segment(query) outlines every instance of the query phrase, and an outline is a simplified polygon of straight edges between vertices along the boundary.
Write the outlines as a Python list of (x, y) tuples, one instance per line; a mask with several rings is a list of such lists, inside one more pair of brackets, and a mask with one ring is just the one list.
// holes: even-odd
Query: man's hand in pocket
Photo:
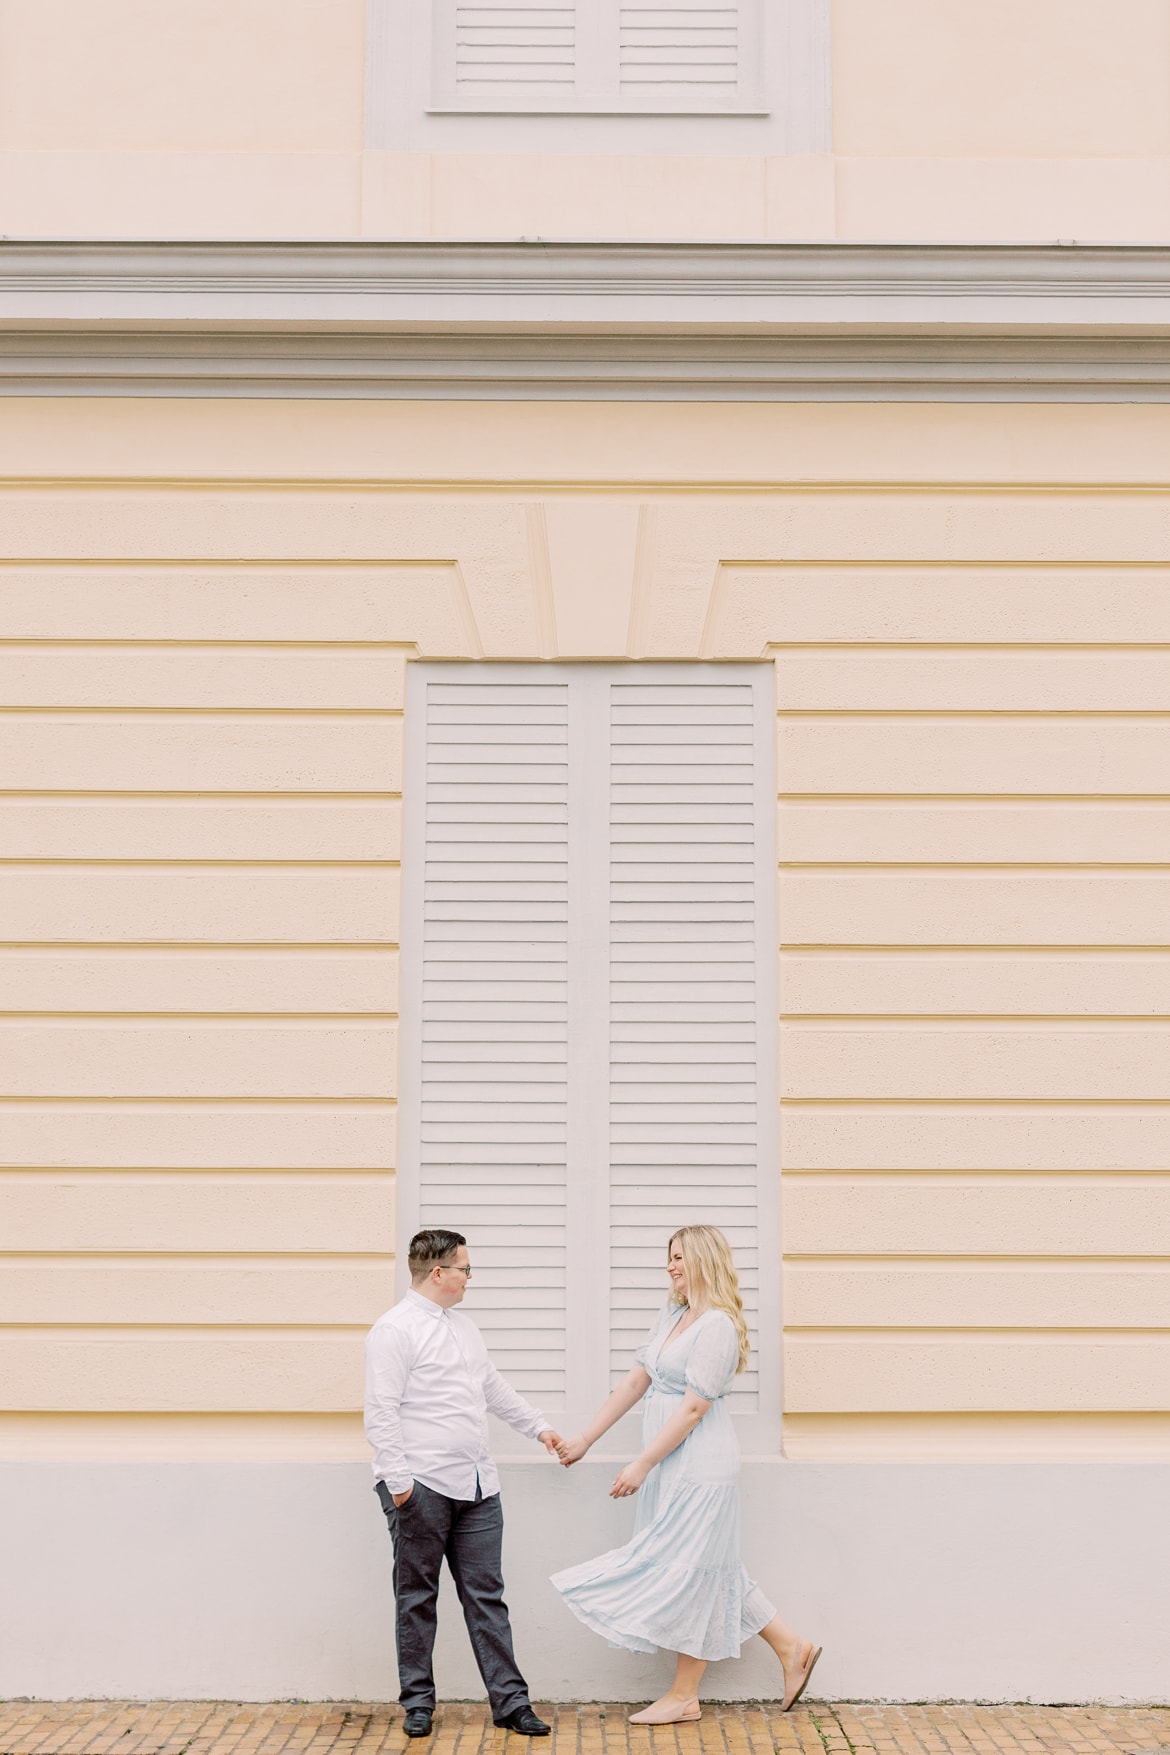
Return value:
[(396, 1508), (400, 1508), (409, 1500), (413, 1493), (414, 1489), (413, 1484), (408, 1489), (401, 1493), (392, 1495), (393, 1502)]

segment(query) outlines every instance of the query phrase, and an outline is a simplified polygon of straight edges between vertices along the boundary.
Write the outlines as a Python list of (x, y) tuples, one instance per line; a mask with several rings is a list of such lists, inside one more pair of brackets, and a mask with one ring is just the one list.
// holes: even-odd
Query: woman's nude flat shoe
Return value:
[(629, 1715), (628, 1722), (632, 1724), (662, 1725), (674, 1723), (693, 1722), (700, 1720), (702, 1716), (701, 1710), (696, 1700), (694, 1711), (671, 1712), (665, 1709), (656, 1710), (650, 1707)]
[(806, 1687), (814, 1667), (822, 1652), (822, 1646), (810, 1647), (809, 1654), (801, 1671), (796, 1685), (792, 1692), (785, 1695), (782, 1705), (782, 1711), (787, 1712), (799, 1701)]

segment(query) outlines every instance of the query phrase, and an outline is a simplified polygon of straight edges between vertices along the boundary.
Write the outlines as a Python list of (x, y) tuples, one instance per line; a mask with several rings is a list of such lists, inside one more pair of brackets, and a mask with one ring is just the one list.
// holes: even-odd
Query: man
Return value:
[(366, 1340), (365, 1432), (374, 1450), (375, 1486), (393, 1538), (398, 1666), (406, 1736), (429, 1736), (436, 1699), (432, 1663), (440, 1572), (444, 1556), (452, 1572), (476, 1660), (488, 1694), (495, 1724), (529, 1736), (546, 1736), (550, 1729), (532, 1710), (527, 1686), (516, 1665), (501, 1573), (502, 1517), (498, 1475), (488, 1450), (488, 1410), (556, 1455), (562, 1441), (541, 1413), (512, 1391), (491, 1363), (481, 1333), (469, 1317), (457, 1310), (472, 1274), (464, 1236), (449, 1229), (419, 1231), (408, 1246), (412, 1288), (374, 1324)]

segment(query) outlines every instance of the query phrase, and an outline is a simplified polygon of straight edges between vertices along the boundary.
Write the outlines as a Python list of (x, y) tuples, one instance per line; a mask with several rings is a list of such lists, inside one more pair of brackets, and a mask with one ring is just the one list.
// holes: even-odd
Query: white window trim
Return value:
[[(552, 665), (535, 663), (492, 664), (489, 676), (502, 684), (554, 680), (573, 670), (605, 681), (619, 672), (631, 682), (640, 670), (661, 684), (752, 679), (753, 686), (755, 765), (755, 881), (759, 1282), (758, 1412), (735, 1416), (743, 1445), (755, 1453), (779, 1453), (781, 1440), (782, 1346), (776, 883), (775, 669), (771, 664)], [(608, 1105), (595, 1101), (599, 1080), (608, 1085), (608, 1043), (599, 1037), (576, 1046), (569, 1063), (568, 1233), (582, 1245), (568, 1254), (567, 1405), (552, 1395), (542, 1399), (547, 1412), (582, 1422), (610, 1392), (607, 1181), (596, 1173), (609, 1162)], [(423, 1011), (424, 858), (427, 753), (422, 693), (428, 681), (470, 682), (480, 669), (466, 664), (414, 661), (408, 669), (405, 724), (398, 1163), (396, 1181), (399, 1288), (409, 1286), (405, 1246), (420, 1222), (421, 1038)], [(600, 795), (574, 772), (586, 737), (600, 736), (605, 694), (600, 690), (570, 691), (569, 862), (609, 859), (608, 820), (594, 821)], [(596, 905), (606, 886), (592, 882), (570, 887), (569, 942), (570, 1031), (577, 992), (586, 984), (609, 986), (609, 962), (595, 954), (600, 934), (608, 941), (608, 909)], [(596, 1272), (605, 1275), (605, 1313), (589, 1321), (589, 1296)], [(628, 1448), (632, 1430), (624, 1421), (602, 1448)], [(506, 1455), (516, 1444), (497, 1427), (497, 1450)]]
[(366, 147), (374, 151), (641, 153), (823, 154), (831, 151), (831, 0), (751, 0), (757, 9), (749, 77), (734, 108), (627, 107), (595, 106), (575, 98), (566, 105), (527, 102), (524, 96), (485, 108), (442, 103), (430, 0), (366, 0)]

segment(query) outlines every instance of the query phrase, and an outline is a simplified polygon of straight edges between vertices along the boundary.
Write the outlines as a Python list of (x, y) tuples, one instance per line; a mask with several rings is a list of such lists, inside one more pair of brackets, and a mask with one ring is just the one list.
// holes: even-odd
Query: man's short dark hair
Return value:
[(443, 1228), (429, 1228), (420, 1231), (410, 1240), (408, 1260), (412, 1280), (424, 1279), (436, 1265), (449, 1265), (459, 1248), (466, 1245), (466, 1238), (456, 1231)]

